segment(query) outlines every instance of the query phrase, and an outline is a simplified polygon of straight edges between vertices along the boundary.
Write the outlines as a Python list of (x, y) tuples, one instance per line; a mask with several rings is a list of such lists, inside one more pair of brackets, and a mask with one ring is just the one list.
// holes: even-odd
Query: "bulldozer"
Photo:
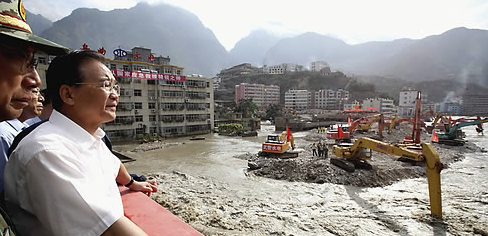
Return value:
[(263, 156), (281, 158), (285, 159), (286, 158), (293, 158), (298, 157), (298, 152), (294, 151), (295, 147), (293, 136), (291, 133), (287, 134), (284, 130), (281, 135), (277, 134), (268, 134), (266, 141), (262, 143), (262, 150), (257, 155)]
[(333, 145), (333, 153), (336, 157), (330, 159), (331, 164), (333, 164), (349, 172), (354, 172), (356, 168), (372, 169), (372, 166), (366, 161), (371, 159), (372, 151), (375, 151), (400, 157), (402, 159), (414, 162), (425, 162), (426, 168), (430, 201), (431, 213), (441, 218), (442, 218), (441, 190), (440, 173), (443, 167), (438, 154), (431, 144), (427, 143), (421, 143), (421, 152), (419, 152), (396, 145), (383, 142), (365, 137), (361, 137), (351, 144)]

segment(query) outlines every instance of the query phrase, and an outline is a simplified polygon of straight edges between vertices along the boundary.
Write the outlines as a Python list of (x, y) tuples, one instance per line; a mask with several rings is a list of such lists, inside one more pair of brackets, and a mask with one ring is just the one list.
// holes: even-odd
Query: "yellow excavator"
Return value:
[(430, 204), (432, 214), (442, 218), (442, 210), (440, 172), (441, 172), (443, 166), (440, 160), (439, 155), (430, 143), (421, 143), (422, 150), (420, 152), (396, 145), (383, 142), (365, 137), (361, 137), (351, 144), (334, 145), (332, 152), (339, 158), (331, 158), (330, 162), (335, 165), (346, 170), (346, 171), (353, 172), (357, 168), (371, 169), (373, 167), (366, 161), (371, 158), (372, 151), (376, 151), (401, 157), (403, 159), (415, 162), (424, 162), (426, 166), (427, 177), (429, 190)]
[(295, 148), (293, 136), (290, 132), (288, 135), (286, 131), (283, 131), (281, 135), (275, 134), (268, 134), (266, 141), (262, 143), (262, 150), (258, 154), (261, 156), (275, 157), (282, 158), (291, 158), (298, 157), (298, 152), (292, 150), (296, 149)]

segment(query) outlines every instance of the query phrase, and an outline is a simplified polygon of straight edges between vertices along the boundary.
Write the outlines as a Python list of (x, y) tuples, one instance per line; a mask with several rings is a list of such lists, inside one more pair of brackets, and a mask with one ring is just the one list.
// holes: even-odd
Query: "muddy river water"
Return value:
[[(138, 159), (125, 165), (131, 173), (151, 175), (156, 173), (161, 182), (157, 201), (205, 235), (477, 235), (488, 235), (488, 152), (467, 153), (461, 161), (452, 164), (441, 172), (443, 216), (442, 220), (430, 216), (427, 182), (425, 178), (405, 179), (385, 187), (365, 188), (332, 184), (319, 184), (273, 180), (246, 174), (247, 161), (233, 157), (246, 152), (257, 153), (267, 134), (274, 131), (274, 127), (264, 125), (257, 137), (234, 138), (212, 134), (202, 135), (207, 139), (191, 141), (187, 138), (170, 139), (164, 142), (181, 144), (158, 150), (127, 154)], [(474, 128), (465, 127), (467, 140), (488, 150), (488, 135), (482, 136), (477, 134)], [(298, 148), (306, 146), (310, 143), (302, 139), (308, 132), (296, 132), (294, 135)], [(131, 150), (138, 145), (115, 146), (119, 150)]]

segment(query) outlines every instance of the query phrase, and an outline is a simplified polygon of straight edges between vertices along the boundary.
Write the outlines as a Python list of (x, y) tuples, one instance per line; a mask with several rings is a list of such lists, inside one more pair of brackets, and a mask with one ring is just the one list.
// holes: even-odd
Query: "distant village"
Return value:
[[(314, 91), (293, 89), (286, 91), (283, 105), (285, 109), (292, 109), (298, 111), (309, 111), (313, 113), (320, 113), (330, 111), (338, 111), (349, 112), (354, 110), (360, 112), (377, 112), (390, 115), (396, 114), (402, 117), (412, 117), (416, 102), (417, 91), (412, 88), (405, 87), (398, 95), (398, 105), (395, 105), (392, 99), (374, 97), (365, 99), (361, 101), (351, 100), (350, 91), (339, 89), (318, 88)], [(290, 63), (284, 63), (279, 65), (258, 67), (254, 67), (248, 63), (241, 64), (221, 71), (218, 77), (214, 78), (214, 90), (218, 91), (222, 82), (224, 77), (240, 75), (277, 74), (291, 73), (305, 70), (316, 71), (324, 75), (339, 74), (343, 72), (332, 72), (328, 63), (323, 61), (316, 61), (310, 63), (307, 67)], [(429, 102), (427, 94), (422, 94), (422, 110), (431, 110), (436, 113), (439, 112), (450, 115), (476, 115), (488, 113), (488, 95), (482, 94), (464, 94), (463, 98), (448, 97), (448, 99), (440, 103)], [(241, 83), (235, 87), (235, 101), (236, 105), (240, 100), (246, 99), (250, 99), (258, 105), (260, 109), (264, 109), (272, 104), (276, 104), (280, 102), (280, 87), (276, 85), (272, 85)]]

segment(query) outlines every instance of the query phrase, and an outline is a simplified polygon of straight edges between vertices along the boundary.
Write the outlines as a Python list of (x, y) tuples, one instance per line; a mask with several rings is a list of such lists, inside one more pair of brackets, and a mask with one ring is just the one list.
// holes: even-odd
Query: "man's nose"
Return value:
[(34, 68), (30, 68), (26, 74), (24, 76), (22, 80), (22, 88), (25, 90), (31, 90), (31, 88), (36, 87), (40, 87), (42, 83), (38, 73), (37, 72)]

